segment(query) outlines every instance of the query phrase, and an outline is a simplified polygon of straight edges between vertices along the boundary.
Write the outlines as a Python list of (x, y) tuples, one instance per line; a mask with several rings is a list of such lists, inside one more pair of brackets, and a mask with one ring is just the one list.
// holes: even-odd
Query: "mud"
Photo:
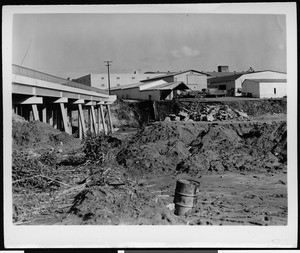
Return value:
[[(112, 136), (91, 138), (89, 142), (81, 143), (40, 122), (15, 122), (13, 131), (14, 149), (21, 150), (28, 157), (28, 147), (41, 155), (35, 158), (40, 167), (37, 173), (41, 176), (48, 176), (38, 190), (33, 187), (25, 189), (22, 185), (14, 185), (14, 224), (46, 224), (69, 225), (73, 224), (122, 225), (253, 225), (287, 225), (287, 131), (285, 114), (267, 115), (258, 115), (249, 121), (191, 122), (155, 122), (145, 125), (140, 129), (123, 127)], [(174, 211), (174, 198), (176, 181), (183, 178), (191, 178), (200, 182), (197, 202), (192, 211), (183, 216), (175, 216)], [(64, 152), (56, 152), (56, 159), (61, 162), (47, 163), (49, 155), (44, 156), (44, 146), (53, 147), (55, 151), (63, 147)], [(31, 176), (35, 176), (29, 164)], [(21, 177), (17, 177), (23, 182)]]

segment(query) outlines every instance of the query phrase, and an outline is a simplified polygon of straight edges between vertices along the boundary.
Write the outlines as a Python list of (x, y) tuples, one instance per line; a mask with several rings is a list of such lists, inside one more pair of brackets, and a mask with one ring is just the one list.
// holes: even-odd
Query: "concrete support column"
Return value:
[(93, 134), (93, 125), (92, 120), (93, 122), (92, 117), (91, 106), (89, 109), (88, 107), (88, 113), (89, 125), (89, 129)]
[(79, 130), (81, 129), (82, 133), (82, 137), (86, 132), (86, 128), (85, 124), (83, 111), (82, 106), (82, 104), (78, 104), (79, 113), (80, 123), (79, 121), (80, 125)]
[(107, 109), (108, 117), (108, 119), (110, 131), (112, 134), (114, 130), (113, 131), (112, 117), (111, 119), (110, 105), (106, 105)]
[(41, 120), (39, 118), (39, 114), (37, 106), (37, 104), (32, 104), (33, 119), (35, 120), (39, 120), (37, 121)]
[(98, 133), (102, 132), (100, 131), (100, 127), (101, 117), (100, 106), (98, 106), (97, 109), (97, 118), (98, 122), (97, 120), (98, 124), (97, 123), (98, 131), (97, 129)]
[(69, 130), (69, 134), (72, 134), (73, 133), (72, 124), (72, 110), (71, 107), (68, 111), (68, 122)]
[(70, 134), (70, 130), (68, 122), (68, 115), (67, 108), (64, 103), (60, 103), (61, 114), (62, 116), (63, 126), (66, 133)]
[(98, 133), (97, 128), (96, 117), (95, 112), (94, 105), (91, 105), (91, 117), (92, 123), (91, 121), (92, 125), (92, 129), (93, 128), (95, 133)]
[(53, 127), (56, 129), (58, 129), (58, 120), (57, 109), (55, 108), (53, 108)]
[(78, 110), (78, 126), (79, 138), (82, 139), (83, 137), (83, 132), (81, 120), (79, 109)]
[(105, 136), (107, 133), (107, 127), (105, 121), (104, 113), (103, 109), (103, 105), (100, 105), (100, 112), (102, 121), (103, 129)]
[(51, 106), (48, 111), (48, 119), (47, 120), (52, 127), (54, 127), (54, 120), (53, 122), (54, 112), (53, 107)]
[(47, 123), (47, 108), (45, 105), (42, 109), (42, 121), (43, 123)]

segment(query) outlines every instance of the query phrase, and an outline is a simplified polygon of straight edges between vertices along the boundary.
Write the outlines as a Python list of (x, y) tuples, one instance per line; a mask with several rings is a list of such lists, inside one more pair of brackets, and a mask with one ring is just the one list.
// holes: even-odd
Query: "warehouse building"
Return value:
[(249, 96), (260, 98), (281, 98), (287, 95), (287, 80), (285, 79), (247, 79), (243, 81), (242, 86), (242, 93)]
[[(139, 73), (136, 72), (132, 73), (119, 73), (121, 74), (111, 73), (110, 76), (110, 86), (113, 87), (119, 87), (123, 85), (126, 85), (134, 83), (144, 79), (148, 79), (156, 76), (161, 74), (161, 72), (145, 73)], [(106, 90), (108, 89), (108, 76), (107, 72), (102, 74), (89, 74), (78, 78), (73, 80), (73, 81), (86, 85)]]
[[(132, 74), (110, 74), (110, 88), (125, 86), (131, 84), (140, 82), (144, 82), (148, 80), (156, 80), (161, 79), (168, 80), (172, 82), (180, 81), (185, 83), (191, 90), (198, 90), (200, 91), (207, 88), (207, 77), (211, 75), (201, 72), (194, 70), (186, 70), (188, 71), (172, 72), (169, 71), (165, 72), (149, 72), (141, 73), (135, 72)], [(108, 89), (108, 74), (89, 74), (73, 80), (79, 83), (90, 86), (106, 90)]]
[(145, 100), (151, 100), (155, 101), (162, 100), (168, 100), (172, 99), (181, 93), (181, 92), (189, 89), (187, 85), (180, 81), (170, 82), (160, 79), (158, 80), (154, 80), (146, 82), (141, 82), (125, 86), (117, 87), (111, 89), (111, 95), (116, 95), (122, 99)]
[(208, 79), (208, 88), (216, 88), (219, 90), (226, 90), (228, 96), (241, 96), (242, 94), (242, 84), (246, 79), (250, 80), (255, 79), (267, 79), (278, 80), (286, 79), (287, 75), (286, 73), (268, 70), (264, 70), (266, 71), (248, 72), (240, 73), (236, 73), (232, 75), (221, 76)]

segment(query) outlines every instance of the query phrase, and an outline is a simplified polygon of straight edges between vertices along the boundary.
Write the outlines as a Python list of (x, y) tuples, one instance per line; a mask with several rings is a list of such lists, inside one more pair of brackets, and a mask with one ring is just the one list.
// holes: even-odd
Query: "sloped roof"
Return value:
[(247, 80), (253, 81), (256, 82), (272, 83), (276, 82), (277, 83), (283, 82), (287, 82), (287, 79), (245, 79), (244, 82)]
[(224, 82), (233, 81), (237, 79), (241, 76), (247, 73), (239, 73), (241, 74), (236, 74), (224, 76), (211, 78), (208, 80), (210, 84), (215, 83)]
[(149, 88), (149, 90), (173, 90), (180, 86), (182, 90), (183, 89), (189, 89), (189, 87), (187, 85), (180, 81), (175, 81), (177, 82), (174, 82), (163, 84), (157, 86), (152, 88), (153, 89)]
[[(282, 72), (270, 70), (260, 70), (262, 71), (246, 72), (214, 72), (221, 75), (219, 76), (208, 78), (208, 82), (211, 84), (216, 83), (229, 81), (233, 81), (239, 78), (240, 76), (245, 75), (258, 73), (265, 72), (273, 72), (277, 73), (286, 74), (285, 72)], [(211, 74), (212, 76), (215, 74)], [(220, 74), (223, 73), (225, 74)], [(211, 73), (210, 71), (209, 73)], [(212, 73), (214, 73), (213, 71)], [(229, 73), (231, 74), (228, 74)]]
[[(167, 83), (168, 82), (155, 82), (157, 81), (151, 82), (153, 85), (149, 86), (148, 87), (149, 83), (145, 84), (146, 83), (136, 83), (124, 86), (115, 87), (110, 90), (121, 90), (133, 88), (139, 88), (140, 91), (151, 90), (173, 90), (177, 88), (179, 86), (183, 89), (189, 89), (189, 87), (183, 82), (180, 81)], [(143, 88), (144, 87), (146, 88)]]
[(133, 88), (138, 87), (144, 84), (139, 82), (137, 83), (136, 83), (125, 85), (114, 87), (111, 88), (111, 90), (119, 90)]
[(207, 78), (209, 79), (216, 78), (216, 77), (220, 77), (229, 76), (237, 74), (248, 73), (246, 72), (219, 72), (213, 71), (215, 72), (205, 72), (211, 76)]
[(161, 85), (165, 85), (169, 83), (165, 81), (162, 79), (157, 79), (159, 80), (155, 80), (148, 82), (144, 83), (140, 86), (140, 90), (151, 90), (151, 89)]
[(174, 76), (189, 72), (194, 72), (205, 75), (210, 76), (210, 74), (203, 72), (197, 71), (192, 69), (190, 70), (183, 71), (177, 72), (171, 72), (164, 75), (161, 75), (157, 76), (147, 79), (141, 80), (141, 82), (145, 82), (153, 80), (155, 80), (168, 77)]

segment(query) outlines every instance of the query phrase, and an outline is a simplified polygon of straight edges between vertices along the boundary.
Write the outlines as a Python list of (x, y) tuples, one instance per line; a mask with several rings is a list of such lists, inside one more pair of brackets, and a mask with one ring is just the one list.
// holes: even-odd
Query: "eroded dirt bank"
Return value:
[[(124, 132), (119, 130), (112, 136), (88, 136), (82, 143), (40, 122), (14, 122), (13, 141), (14, 145), (13, 166), (13, 188), (14, 220), (15, 224), (86, 224), (117, 225), (121, 224), (146, 225), (171, 224), (194, 225), (287, 225), (287, 134), (285, 114), (265, 116), (245, 122), (238, 121), (206, 122), (156, 122), (146, 125), (137, 131)], [(173, 203), (176, 180), (191, 178), (200, 182), (197, 203), (192, 212), (183, 216), (175, 216)]]
[[(116, 161), (125, 168), (125, 173), (130, 179), (127, 183), (129, 187), (119, 187), (112, 189), (93, 186), (79, 204), (75, 205), (76, 209), (72, 211), (69, 217), (63, 221), (63, 224), (78, 224), (186, 224), (195, 225), (233, 225), (237, 224), (258, 225), (286, 225), (287, 211), (286, 169), (286, 123), (283, 121), (273, 122), (240, 123), (215, 125), (209, 124), (183, 124), (172, 122), (162, 122), (153, 124), (142, 130), (124, 147), (116, 154)], [(193, 178), (200, 182), (198, 202), (193, 212), (181, 217), (175, 215), (172, 205), (176, 181), (183, 178)]]

